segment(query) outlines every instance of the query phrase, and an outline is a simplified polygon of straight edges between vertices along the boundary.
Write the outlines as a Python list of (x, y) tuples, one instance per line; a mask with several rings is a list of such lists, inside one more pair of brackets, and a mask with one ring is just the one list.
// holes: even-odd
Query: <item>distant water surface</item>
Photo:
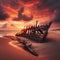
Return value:
[(20, 31), (18, 30), (0, 30), (0, 38), (1, 36), (10, 35), (14, 35), (18, 32)]

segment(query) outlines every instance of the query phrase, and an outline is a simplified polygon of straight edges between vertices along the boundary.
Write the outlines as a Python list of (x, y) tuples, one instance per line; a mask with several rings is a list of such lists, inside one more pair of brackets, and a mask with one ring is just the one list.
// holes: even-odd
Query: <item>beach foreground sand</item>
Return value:
[(35, 56), (30, 53), (27, 51), (26, 51), (22, 48), (21, 47), (19, 48), (14, 47), (9, 44), (9, 42), (13, 41), (9, 38), (4, 37), (0, 37), (0, 60), (60, 60), (60, 31), (50, 31), (47, 37), (48, 41), (44, 43), (35, 43), (37, 42), (33, 43), (33, 44), (35, 48), (36, 48), (38, 53), (39, 53), (39, 56)]

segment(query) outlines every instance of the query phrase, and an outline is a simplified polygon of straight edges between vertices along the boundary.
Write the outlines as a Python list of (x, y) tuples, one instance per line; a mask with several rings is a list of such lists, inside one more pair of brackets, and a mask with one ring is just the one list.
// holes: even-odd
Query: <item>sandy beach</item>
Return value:
[[(27, 51), (26, 51), (20, 47), (19, 49), (16, 48), (10, 45), (9, 42), (12, 41), (10, 38), (2, 37), (0, 37), (0, 60), (60, 60), (60, 37), (60, 31), (54, 31), (50, 31), (47, 37), (48, 41), (49, 42), (41, 43), (33, 43), (33, 46), (37, 49), (39, 50), (37, 51), (39, 54), (39, 56), (35, 56), (30, 53)], [(57, 32), (58, 32), (59, 32), (58, 34)]]

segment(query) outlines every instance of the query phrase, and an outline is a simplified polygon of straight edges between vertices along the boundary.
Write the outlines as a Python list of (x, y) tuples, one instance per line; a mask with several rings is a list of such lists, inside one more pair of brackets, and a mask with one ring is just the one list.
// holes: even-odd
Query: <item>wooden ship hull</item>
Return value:
[(36, 21), (36, 26), (31, 26), (27, 28), (22, 30), (21, 33), (17, 33), (16, 36), (19, 36), (24, 37), (37, 42), (42, 42), (40, 41), (44, 42), (45, 41), (48, 34), (48, 31), (52, 23), (51, 21), (49, 24), (39, 26), (39, 24), (38, 26)]

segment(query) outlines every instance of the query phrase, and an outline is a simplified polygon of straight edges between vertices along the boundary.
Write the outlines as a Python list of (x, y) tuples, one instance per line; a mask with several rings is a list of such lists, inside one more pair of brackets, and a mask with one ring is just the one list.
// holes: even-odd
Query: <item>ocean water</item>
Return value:
[(0, 37), (3, 36), (9, 35), (13, 36), (18, 32), (20, 31), (18, 30), (0, 30)]

